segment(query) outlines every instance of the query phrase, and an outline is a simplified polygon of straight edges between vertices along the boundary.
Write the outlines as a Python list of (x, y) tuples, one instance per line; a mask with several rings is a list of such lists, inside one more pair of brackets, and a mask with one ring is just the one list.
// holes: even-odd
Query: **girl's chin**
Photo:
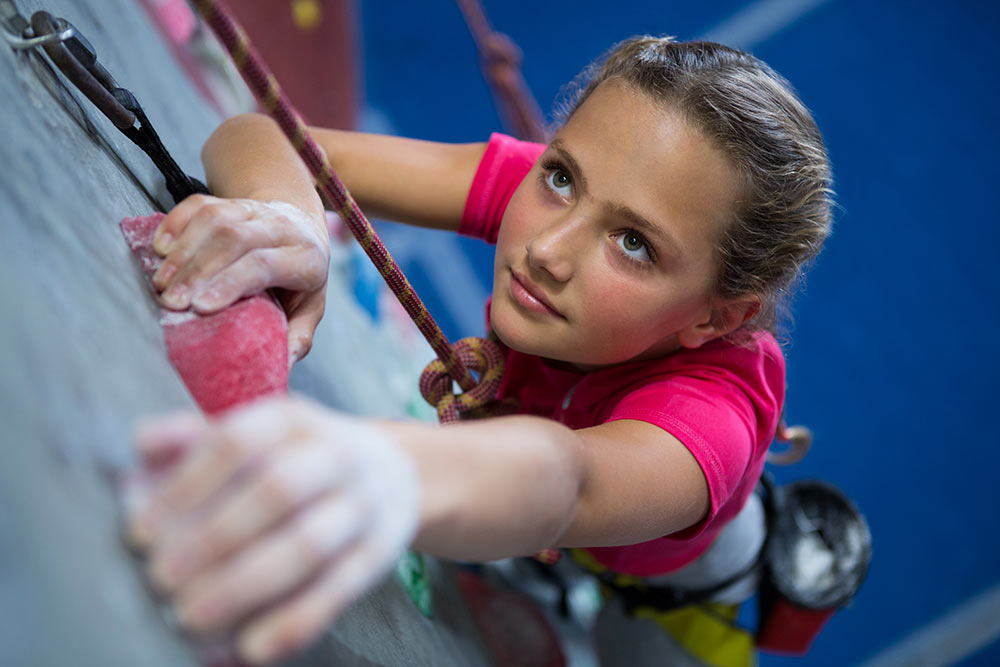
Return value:
[(544, 336), (527, 330), (529, 327), (524, 326), (524, 322), (507, 322), (505, 317), (494, 309), (494, 313), (491, 313), (491, 323), (493, 332), (501, 342), (509, 348), (527, 354), (542, 356), (548, 356), (552, 351), (551, 341)]
[(537, 356), (543, 359), (548, 366), (569, 370), (587, 370), (581, 360), (568, 358), (564, 351), (556, 349), (551, 340), (547, 338), (539, 339), (514, 327), (504, 327), (502, 323), (493, 322), (492, 332), (505, 346), (520, 353)]

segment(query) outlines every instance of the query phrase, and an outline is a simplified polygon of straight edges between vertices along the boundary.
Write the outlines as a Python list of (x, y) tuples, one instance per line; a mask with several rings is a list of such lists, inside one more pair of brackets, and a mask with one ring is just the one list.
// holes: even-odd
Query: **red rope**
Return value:
[[(375, 232), (370, 223), (331, 168), (323, 152), (311, 137), (300, 117), (250, 42), (246, 34), (218, 0), (197, 0), (196, 7), (224, 46), (260, 105), (279, 125), (315, 178), (319, 192), (336, 213), (342, 218), (437, 355), (444, 370), (466, 393), (475, 388), (477, 383), (460, 357), (453, 348)], [(485, 369), (478, 369), (485, 375)]]
[(482, 6), (478, 0), (456, 0), (479, 50), (483, 72), (493, 91), (498, 108), (508, 130), (522, 140), (545, 143), (543, 114), (525, 82), (521, 72), (522, 53), (513, 41), (506, 35), (492, 30)]

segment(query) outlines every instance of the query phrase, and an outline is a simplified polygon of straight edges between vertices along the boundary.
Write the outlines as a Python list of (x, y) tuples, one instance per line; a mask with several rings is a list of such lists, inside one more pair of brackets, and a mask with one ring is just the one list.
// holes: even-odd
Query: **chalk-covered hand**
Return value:
[(137, 441), (147, 472), (160, 479), (133, 516), (128, 529), (137, 545), (147, 550), (150, 575), (155, 587), (171, 598), (181, 622), (195, 633), (234, 632), (236, 648), (244, 658), (256, 664), (278, 659), (314, 640), (345, 607), (384, 576), (415, 534), (419, 518), (419, 482), (413, 461), (378, 427), (325, 409), (302, 398), (264, 401), (209, 423), (191, 414), (164, 418), (142, 425)]
[(291, 363), (305, 356), (311, 346), (314, 331), (323, 315), (330, 249), (325, 217), (309, 214), (286, 202), (264, 202), (251, 199), (223, 199), (206, 195), (194, 195), (185, 199), (168, 213), (157, 231), (153, 248), (166, 259), (152, 280), (165, 307), (177, 310), (192, 308), (203, 315), (221, 310), (241, 298), (273, 287), (289, 319), (289, 358)]

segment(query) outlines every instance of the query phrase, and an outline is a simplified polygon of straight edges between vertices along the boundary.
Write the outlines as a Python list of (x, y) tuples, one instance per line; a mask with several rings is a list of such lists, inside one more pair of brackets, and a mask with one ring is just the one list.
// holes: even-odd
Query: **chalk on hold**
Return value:
[[(210, 315), (200, 315), (190, 311), (172, 311), (161, 308), (161, 318), (168, 357), (199, 407), (208, 414), (215, 414), (265, 396), (288, 393), (287, 320), (282, 309), (270, 294), (262, 293), (239, 301), (223, 311)], [(149, 216), (122, 219), (120, 226), (126, 241), (150, 281), (163, 260), (152, 248), (155, 231), (164, 216), (159, 213)]]

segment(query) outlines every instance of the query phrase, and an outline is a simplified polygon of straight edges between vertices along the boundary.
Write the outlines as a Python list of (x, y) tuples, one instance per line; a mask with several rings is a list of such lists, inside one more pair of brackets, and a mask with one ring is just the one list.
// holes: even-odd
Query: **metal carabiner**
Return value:
[(75, 30), (66, 21), (56, 20), (60, 25), (58, 32), (38, 37), (34, 35), (29, 23), (20, 13), (12, 0), (0, 0), (0, 21), (5, 29), (0, 32), (9, 46), (16, 50), (26, 50), (55, 41), (64, 41), (75, 35)]
[(25, 50), (55, 42), (62, 42), (67, 40), (77, 34), (73, 26), (68, 26), (58, 32), (54, 32), (46, 35), (35, 37), (30, 37), (16, 36), (5, 30), (0, 32), (7, 43), (12, 49), (19, 50)]
[(112, 93), (117, 86), (114, 80), (104, 67), (98, 62), (94, 49), (78, 30), (63, 19), (55, 19), (49, 12), (39, 11), (31, 16), (31, 26), (35, 35), (41, 38), (66, 31), (59, 28), (59, 22), (66, 25), (71, 34), (66, 41), (56, 39), (41, 43), (47, 54), (65, 76), (121, 131), (134, 127), (137, 117), (119, 102)]
[(151, 159), (164, 177), (167, 189), (176, 202), (194, 193), (208, 193), (207, 188), (199, 181), (187, 175), (169, 153), (152, 126), (135, 96), (128, 90), (120, 87), (107, 69), (98, 61), (96, 52), (88, 40), (69, 22), (43, 11), (34, 12), (29, 23), (20, 13), (12, 0), (0, 0), (0, 29), (5, 39), (13, 48), (28, 49), (41, 46), (54, 64), (116, 127)]

